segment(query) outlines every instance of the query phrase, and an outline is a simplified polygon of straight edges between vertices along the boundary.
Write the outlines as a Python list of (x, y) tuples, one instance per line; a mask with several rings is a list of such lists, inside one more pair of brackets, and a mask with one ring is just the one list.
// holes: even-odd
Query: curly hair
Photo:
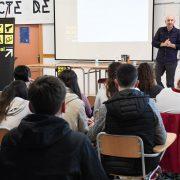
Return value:
[(145, 92), (149, 92), (155, 84), (155, 77), (153, 69), (151, 65), (147, 63), (141, 63), (138, 68), (138, 77), (139, 83), (138, 87), (141, 91)]
[(109, 65), (108, 70), (108, 77), (106, 85), (106, 94), (108, 98), (112, 97), (118, 90), (117, 89), (115, 86), (114, 80), (116, 79), (117, 71), (121, 65), (121, 63), (119, 62), (113, 62)]

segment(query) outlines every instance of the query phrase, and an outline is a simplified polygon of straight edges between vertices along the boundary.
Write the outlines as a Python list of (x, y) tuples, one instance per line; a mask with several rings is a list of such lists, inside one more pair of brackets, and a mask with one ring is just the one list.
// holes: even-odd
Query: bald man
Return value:
[(164, 86), (161, 81), (161, 77), (164, 73), (166, 70), (166, 83), (167, 87), (174, 87), (174, 80), (175, 72), (177, 65), (177, 54), (179, 49), (180, 51), (180, 30), (174, 27), (175, 22), (175, 18), (172, 16), (167, 16), (165, 22), (166, 26), (164, 27), (160, 27), (156, 33), (153, 39), (152, 44), (154, 47), (158, 48), (158, 53), (156, 59), (156, 64), (155, 68), (156, 80), (158, 84), (164, 87)]

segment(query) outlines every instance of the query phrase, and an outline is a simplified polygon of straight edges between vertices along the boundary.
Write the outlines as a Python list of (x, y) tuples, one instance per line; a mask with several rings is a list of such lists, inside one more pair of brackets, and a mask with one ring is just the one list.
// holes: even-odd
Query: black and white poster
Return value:
[(53, 0), (0, 0), (0, 18), (9, 17), (14, 17), (16, 20), (16, 24), (44, 24), (53, 23), (54, 21), (54, 19)]

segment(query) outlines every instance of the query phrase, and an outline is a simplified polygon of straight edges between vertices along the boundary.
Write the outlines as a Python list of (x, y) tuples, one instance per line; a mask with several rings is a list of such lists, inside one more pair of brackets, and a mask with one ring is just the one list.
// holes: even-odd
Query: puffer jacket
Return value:
[[(153, 153), (153, 148), (155, 145), (155, 128), (158, 122), (152, 109), (149, 103), (149, 96), (145, 95), (141, 91), (134, 89), (128, 89), (119, 92), (113, 96), (110, 100), (106, 101), (105, 103), (107, 111), (105, 125), (105, 132), (110, 134), (129, 135), (135, 135), (141, 137), (143, 141), (145, 153)], [(115, 159), (115, 162), (111, 161), (111, 168), (109, 169), (108, 163), (105, 163), (105, 168), (109, 171), (119, 171), (118, 166), (121, 167), (122, 173), (126, 175), (134, 175), (141, 174), (141, 159), (134, 159), (120, 158), (118, 164)], [(150, 171), (157, 166), (158, 158), (150, 158), (146, 160), (146, 172)], [(114, 169), (112, 168), (114, 165)]]

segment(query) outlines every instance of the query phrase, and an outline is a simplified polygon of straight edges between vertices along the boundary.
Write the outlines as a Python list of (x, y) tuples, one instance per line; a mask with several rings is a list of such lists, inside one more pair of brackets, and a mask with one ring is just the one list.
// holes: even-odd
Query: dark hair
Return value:
[(109, 65), (108, 70), (108, 77), (106, 87), (106, 94), (108, 98), (112, 97), (118, 90), (117, 89), (115, 86), (114, 80), (116, 79), (117, 72), (118, 68), (122, 65), (121, 64), (120, 62), (113, 62)]
[(28, 95), (28, 92), (27, 87), (24, 81), (18, 80), (12, 82), (7, 86), (5, 87), (1, 94), (0, 99), (0, 121), (2, 121), (6, 116), (9, 109), (10, 104), (12, 100), (16, 97), (21, 97), (19, 98), (27, 99)]
[(141, 63), (138, 68), (138, 77), (139, 83), (138, 87), (141, 91), (145, 92), (149, 92), (151, 89), (155, 84), (155, 79), (153, 70), (152, 66), (147, 63)]
[(136, 69), (133, 65), (129, 64), (122, 64), (118, 70), (117, 73), (117, 78), (118, 82), (121, 87), (129, 87), (133, 86), (136, 81), (138, 77), (138, 74)]
[(43, 76), (38, 78), (30, 85), (28, 95), (29, 95), (29, 99), (32, 106), (33, 110), (35, 113), (44, 114), (55, 115), (59, 110), (65, 98), (66, 91), (65, 88), (64, 83), (57, 78), (58, 77), (50, 76)]
[(81, 93), (78, 83), (77, 75), (76, 74), (73, 70), (69, 69), (65, 69), (67, 70), (64, 70), (60, 73), (58, 77), (65, 83), (66, 87), (70, 88), (74, 94), (75, 92), (76, 96), (77, 94), (79, 98), (82, 99)]
[(15, 80), (21, 80), (27, 82), (29, 81), (29, 77), (31, 77), (31, 73), (30, 68), (24, 65), (20, 65), (16, 67), (14, 71), (14, 76)]

